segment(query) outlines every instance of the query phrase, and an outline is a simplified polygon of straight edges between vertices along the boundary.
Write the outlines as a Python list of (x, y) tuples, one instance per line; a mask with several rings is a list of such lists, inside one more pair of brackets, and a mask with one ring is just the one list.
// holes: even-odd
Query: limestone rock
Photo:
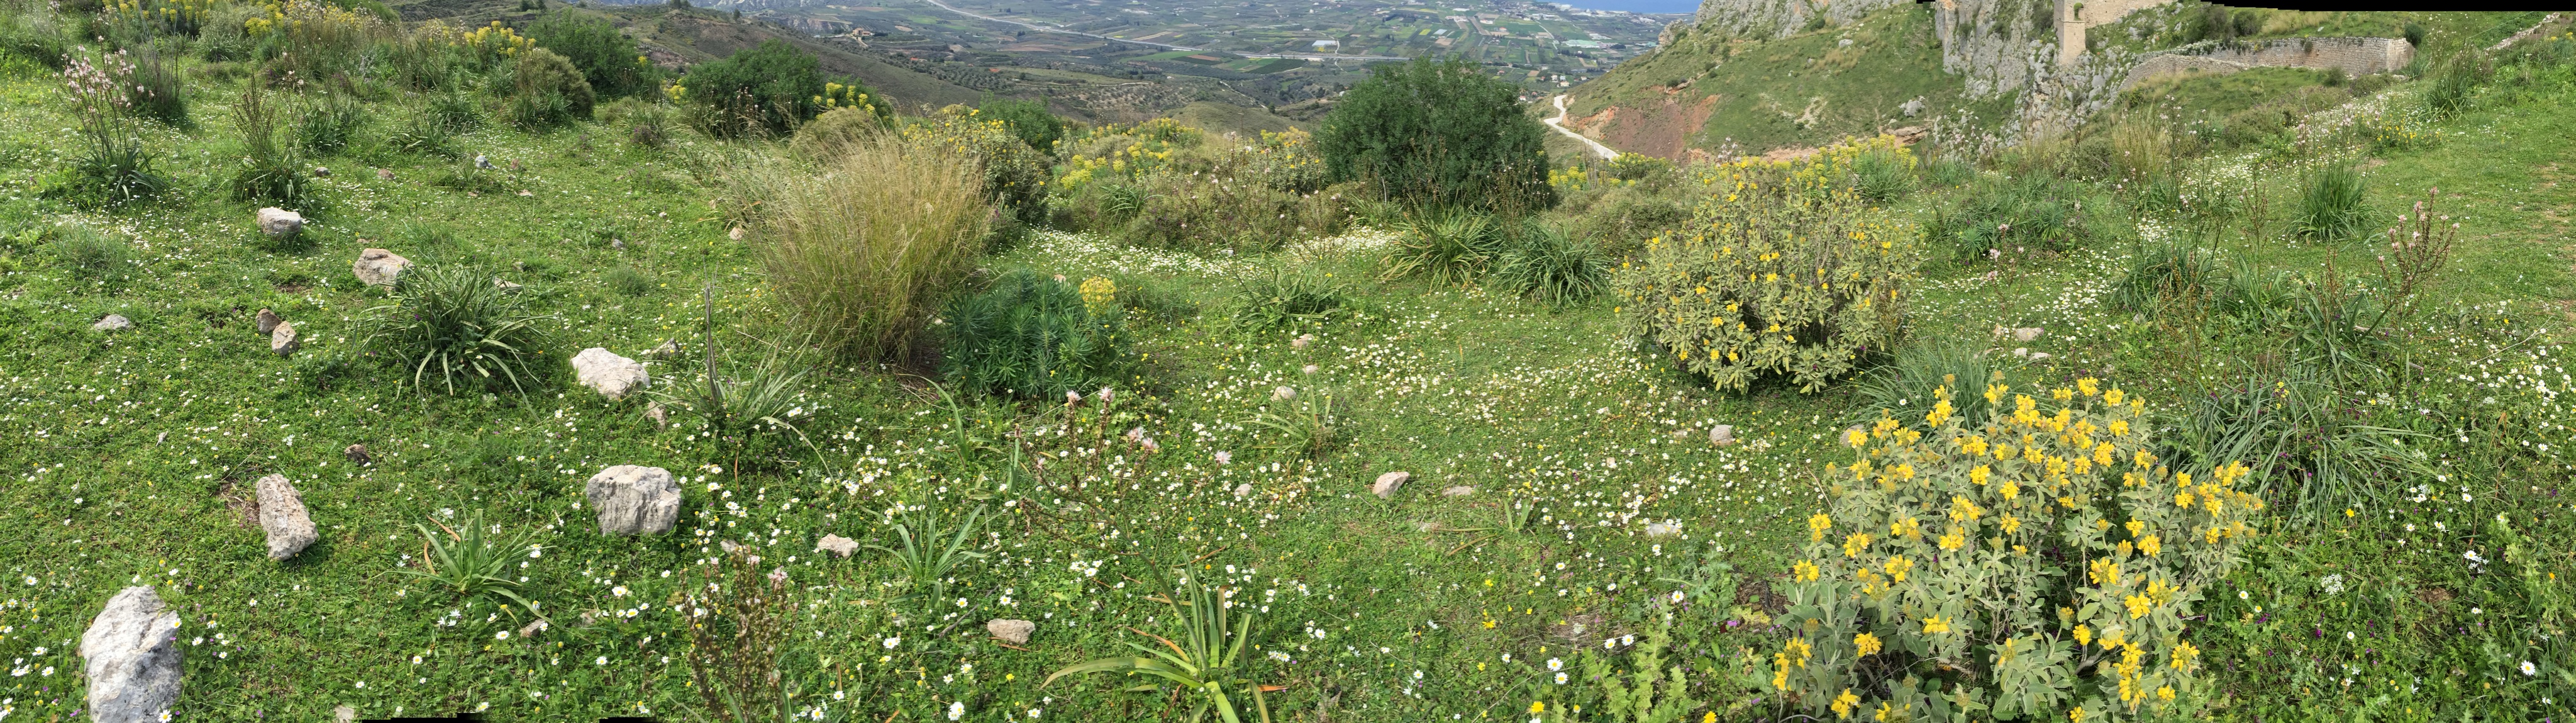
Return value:
[(1248, 482), (1240, 484), (1233, 489), (1234, 496), (1240, 499), (1249, 497), (1254, 491), (1252, 484)]
[(271, 332), (271, 352), (281, 356), (287, 356), (300, 348), (299, 334), (292, 324), (287, 322), (279, 322)]
[(377, 169), (376, 174), (379, 181), (389, 181), (395, 179), (395, 174), (388, 169)]
[(597, 513), (601, 532), (605, 534), (654, 534), (669, 531), (676, 520), (681, 502), (681, 492), (672, 475), (664, 468), (629, 465), (620, 465), (607, 468), (588, 479), (584, 496)]
[(274, 207), (263, 207), (256, 212), (256, 222), (262, 232), (270, 237), (281, 238), (292, 236), (298, 233), (305, 224), (305, 220), (299, 213)]
[(988, 633), (1004, 642), (1016, 645), (1026, 644), (1037, 626), (1033, 621), (1010, 619), (995, 619), (988, 621), (986, 626)]
[(293, 557), (318, 539), (318, 534), (297, 491), (285, 475), (271, 474), (258, 480), (256, 492), (259, 505), (258, 519), (266, 534), (269, 557), (273, 560), (283, 560)]
[(1371, 488), (1372, 493), (1382, 498), (1391, 497), (1410, 477), (1410, 473), (1403, 471), (1395, 471), (1380, 475)]
[(665, 340), (662, 344), (647, 352), (647, 355), (656, 358), (667, 359), (675, 357), (682, 351), (674, 340)]
[(1926, 107), (1925, 97), (1919, 96), (1899, 105), (1898, 110), (1906, 117), (1913, 117), (1921, 113)]
[(532, 637), (547, 630), (551, 627), (549, 622), (541, 617), (530, 622), (519, 629), (517, 635), (523, 639)]
[(363, 249), (352, 270), (360, 281), (369, 286), (392, 286), (401, 274), (413, 266), (411, 261), (388, 250), (379, 248)]
[(129, 319), (118, 314), (109, 314), (93, 324), (93, 330), (111, 332), (129, 329), (134, 325)]
[(178, 613), (167, 608), (149, 585), (125, 588), (110, 599), (83, 634), (78, 652), (86, 661), (89, 718), (100, 723), (137, 723), (160, 720), (160, 716), (174, 705), (180, 693), (182, 658), (177, 642)]
[(820, 540), (815, 548), (817, 552), (829, 552), (838, 557), (846, 558), (853, 554), (860, 546), (855, 540), (834, 534), (828, 534)]
[(495, 288), (505, 292), (515, 292), (525, 288), (521, 284), (510, 282), (495, 276), (494, 281)]
[(2040, 337), (2044, 334), (2044, 329), (2033, 327), (2028, 328), (2017, 328), (2012, 331), (2013, 336), (2016, 341), (2025, 342), (2033, 341)]
[(347, 704), (343, 704), (336, 707), (333, 712), (335, 723), (353, 723), (357, 720), (357, 710)]
[(1472, 495), (1476, 492), (1476, 488), (1472, 486), (1452, 486), (1442, 490), (1441, 495), (1448, 497), (1460, 497)]
[(656, 422), (658, 428), (667, 427), (668, 421), (668, 411), (657, 402), (650, 402), (645, 411), (644, 415)]
[(1648, 524), (1645, 529), (1646, 536), (1650, 538), (1664, 538), (1678, 535), (1681, 531), (1680, 525), (1674, 524), (1657, 522)]
[(271, 333), (283, 321), (281, 317), (268, 308), (262, 308), (256, 314), (255, 321), (257, 332), (263, 334)]
[(343, 451), (344, 456), (350, 463), (361, 465), (369, 464), (372, 459), (364, 444), (349, 444)]
[(1722, 447), (1734, 444), (1737, 440), (1732, 436), (1732, 425), (1716, 425), (1711, 428), (1708, 436), (1711, 444)]
[(630, 392), (649, 385), (649, 374), (641, 363), (599, 347), (592, 347), (579, 352), (571, 361), (579, 383), (592, 388), (612, 400), (621, 399)]

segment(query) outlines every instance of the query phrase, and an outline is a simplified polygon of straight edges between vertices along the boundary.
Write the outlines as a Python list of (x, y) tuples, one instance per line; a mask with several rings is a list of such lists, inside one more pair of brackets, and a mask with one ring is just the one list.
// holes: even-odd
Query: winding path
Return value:
[(1567, 116), (1568, 111), (1565, 105), (1565, 95), (1559, 94), (1553, 97), (1553, 103), (1558, 112), (1556, 117), (1544, 119), (1543, 122), (1557, 131), (1586, 145), (1601, 158), (1607, 160), (1617, 158), (1618, 152), (1602, 143), (1595, 141), (1563, 126), (1562, 123)]

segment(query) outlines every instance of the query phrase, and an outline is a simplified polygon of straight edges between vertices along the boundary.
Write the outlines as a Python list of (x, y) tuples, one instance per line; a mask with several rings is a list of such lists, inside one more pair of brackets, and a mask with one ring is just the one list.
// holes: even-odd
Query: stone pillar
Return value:
[(2086, 22), (2081, 18), (2075, 5), (2080, 4), (2080, 0), (2057, 0), (2055, 9), (2057, 18), (2058, 40), (2057, 64), (2061, 67), (2074, 65), (2084, 53), (2087, 45), (2086, 34)]

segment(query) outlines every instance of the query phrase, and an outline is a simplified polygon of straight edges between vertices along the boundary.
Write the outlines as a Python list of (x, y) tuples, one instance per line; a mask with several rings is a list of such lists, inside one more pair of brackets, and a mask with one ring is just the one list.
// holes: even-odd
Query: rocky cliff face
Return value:
[(1835, 2), (1820, 0), (1704, 0), (1693, 21), (1699, 31), (1734, 36), (1761, 38), (1785, 37), (1807, 27), (1820, 15), (1831, 24), (1848, 23), (1876, 10), (1904, 3), (1911, 0), (1842, 0)]

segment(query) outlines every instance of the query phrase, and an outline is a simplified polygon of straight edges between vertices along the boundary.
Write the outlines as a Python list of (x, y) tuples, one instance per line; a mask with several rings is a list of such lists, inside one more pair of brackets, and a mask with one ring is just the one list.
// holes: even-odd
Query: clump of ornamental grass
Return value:
[(521, 296), (494, 285), (492, 275), (461, 267), (422, 267), (403, 272), (394, 286), (388, 303), (366, 311), (362, 343), (369, 353), (403, 367), (411, 387), (422, 393), (435, 389), (447, 394), (504, 389), (522, 393), (542, 382), (545, 335), (542, 324), (553, 317), (526, 311)]
[(1576, 239), (1560, 229), (1532, 223), (1497, 255), (1489, 280), (1492, 287), (1500, 292), (1559, 307), (1586, 301), (1599, 294), (1608, 284), (1608, 264), (1597, 247)]
[(962, 278), (980, 254), (991, 207), (983, 188), (983, 175), (974, 159), (939, 144), (880, 135), (852, 145), (814, 176), (775, 166), (745, 168), (737, 173), (752, 195), (763, 199), (754, 247), (781, 298), (796, 312), (818, 343), (858, 358), (881, 358), (901, 351), (943, 294)]

